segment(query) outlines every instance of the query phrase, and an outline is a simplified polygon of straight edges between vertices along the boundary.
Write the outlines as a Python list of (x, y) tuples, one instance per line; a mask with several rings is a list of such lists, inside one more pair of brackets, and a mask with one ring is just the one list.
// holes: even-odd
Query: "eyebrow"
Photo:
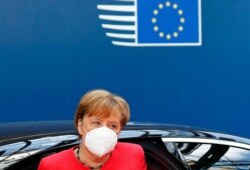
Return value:
[(118, 124), (120, 123), (116, 121), (112, 121), (107, 123), (113, 123)]
[[(102, 118), (94, 116), (91, 116), (90, 119), (91, 121), (94, 120), (102, 121)], [(121, 121), (117, 121), (113, 120), (115, 121), (112, 120), (107, 122), (109, 123), (118, 124), (119, 126), (120, 122)]]
[(101, 119), (97, 117), (91, 117), (90, 120), (91, 121), (95, 120), (100, 121), (101, 121)]

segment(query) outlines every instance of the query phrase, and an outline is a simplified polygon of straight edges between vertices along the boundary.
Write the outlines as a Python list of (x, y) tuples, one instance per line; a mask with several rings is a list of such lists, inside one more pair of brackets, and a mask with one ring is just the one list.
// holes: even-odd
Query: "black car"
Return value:
[[(250, 170), (250, 140), (248, 139), (222, 133), (199, 129), (195, 129), (191, 127), (162, 124), (140, 123), (134, 123), (130, 122), (121, 133), (119, 137), (119, 141), (135, 143), (139, 144), (143, 147), (148, 165), (148, 169), (153, 170), (193, 170), (204, 169), (215, 170), (219, 169)], [(78, 135), (74, 128), (72, 121), (47, 121), (43, 122), (0, 123), (0, 170), (33, 170), (37, 169), (40, 159), (46, 156), (74, 146), (79, 144)]]

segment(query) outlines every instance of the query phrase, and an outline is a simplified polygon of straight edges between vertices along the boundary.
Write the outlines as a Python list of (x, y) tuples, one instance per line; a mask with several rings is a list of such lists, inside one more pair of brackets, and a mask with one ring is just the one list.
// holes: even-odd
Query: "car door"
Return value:
[[(178, 149), (184, 158), (186, 162), (192, 170), (208, 169), (209, 170), (221, 170), (225, 169), (236, 170), (250, 170), (250, 146), (243, 144), (235, 142), (222, 141), (216, 140), (196, 140), (192, 141), (190, 140), (186, 141), (184, 139), (181, 141), (176, 141), (175, 143)], [(165, 140), (165, 143), (169, 143), (169, 140)]]

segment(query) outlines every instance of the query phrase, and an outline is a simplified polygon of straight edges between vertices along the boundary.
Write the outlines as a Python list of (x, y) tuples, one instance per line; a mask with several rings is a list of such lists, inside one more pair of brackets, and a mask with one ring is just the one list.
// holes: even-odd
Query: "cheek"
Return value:
[(116, 132), (117, 136), (119, 136), (121, 131), (119, 130), (114, 131)]
[(120, 133), (122, 129), (122, 127), (120, 125), (117, 130), (118, 133)]

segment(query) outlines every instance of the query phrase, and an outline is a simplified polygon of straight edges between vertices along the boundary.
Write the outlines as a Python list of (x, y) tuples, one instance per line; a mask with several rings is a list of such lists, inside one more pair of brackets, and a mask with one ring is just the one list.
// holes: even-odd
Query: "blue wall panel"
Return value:
[(250, 40), (250, 0), (202, 0), (202, 46), (190, 47), (124, 47), (112, 45), (110, 40), (105, 34), (105, 30), (101, 28), (101, 22), (98, 18), (99, 12), (96, 7), (98, 3), (105, 2), (94, 0), (34, 0), (0, 0), (0, 109), (1, 117), (0, 122), (42, 120), (72, 119), (77, 104), (81, 95), (91, 88), (104, 88), (119, 94), (126, 98), (130, 104), (132, 113), (131, 121), (146, 121), (188, 125), (220, 130), (239, 135), (250, 137), (249, 125), (250, 115), (250, 52), (249, 48)]

